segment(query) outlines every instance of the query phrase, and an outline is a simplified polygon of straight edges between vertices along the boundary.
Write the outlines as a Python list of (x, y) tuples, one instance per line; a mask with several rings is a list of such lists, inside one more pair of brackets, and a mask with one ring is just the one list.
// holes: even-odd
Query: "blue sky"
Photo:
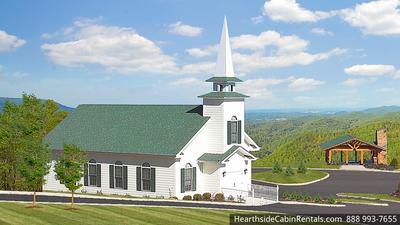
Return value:
[(0, 2), (0, 96), (17, 97), (23, 92), (32, 93), (42, 98), (50, 98), (72, 107), (84, 103), (169, 104), (184, 104), (201, 103), (197, 96), (210, 91), (211, 86), (203, 81), (213, 75), (216, 58), (216, 46), (219, 41), (224, 15), (227, 16), (233, 54), (233, 61), (236, 73), (244, 82), (238, 85), (238, 90), (251, 96), (247, 101), (247, 109), (332, 108), (353, 108), (400, 104), (400, 65), (398, 61), (400, 42), (400, 0), (355, 1), (345, 0), (338, 1), (284, 0), (186, 1), (180, 0), (114, 1), (44, 1), (5, 1)]

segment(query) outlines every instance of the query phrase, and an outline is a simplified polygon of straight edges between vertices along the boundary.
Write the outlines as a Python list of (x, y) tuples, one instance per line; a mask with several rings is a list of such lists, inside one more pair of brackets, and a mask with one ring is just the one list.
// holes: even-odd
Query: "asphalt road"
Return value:
[[(352, 204), (346, 204), (346, 207), (328, 207), (301, 205), (289, 205), (279, 203), (261, 206), (250, 206), (203, 204), (193, 203), (178, 201), (143, 201), (131, 199), (127, 200), (109, 199), (76, 198), (75, 203), (82, 203), (107, 204), (135, 205), (140, 206), (164, 206), (187, 207), (212, 208), (218, 208), (244, 210), (250, 210), (294, 214), (400, 214), (400, 203), (389, 203), (388, 207), (380, 206), (375, 206)], [(397, 186), (397, 184), (400, 180), (400, 173), (394, 173), (369, 172), (351, 171), (337, 171), (325, 170), (330, 174), (329, 178), (313, 184), (302, 186), (280, 186), (280, 194), (287, 190), (294, 191), (298, 191), (314, 195), (319, 194), (325, 197), (331, 194), (333, 195), (342, 192), (388, 193), (393, 192)], [(32, 195), (20, 195), (0, 194), (0, 200), (11, 201), (32, 201)], [(48, 196), (38, 196), (38, 202), (70, 202), (70, 197)], [(259, 172), (266, 171), (269, 169), (253, 169), (254, 172)]]
[[(245, 210), (251, 210), (268, 212), (272, 212), (294, 214), (400, 214), (400, 204), (396, 203), (390, 203), (388, 207), (349, 204), (344, 207), (326, 207), (302, 205), (288, 205), (279, 203), (261, 206), (250, 206), (226, 205), (204, 204), (193, 203), (177, 201), (172, 201), (168, 202), (164, 201), (143, 201), (133, 200), (103, 199), (81, 198), (75, 198), (76, 203), (108, 204), (130, 205), (143, 206), (163, 206), (186, 207), (211, 208)], [(21, 201), (28, 202), (32, 201), (32, 195), (20, 195), (0, 194), (0, 201)], [(38, 202), (61, 202), (70, 203), (70, 197), (48, 196), (38, 196), (37, 198)]]
[[(314, 195), (320, 194), (321, 196), (326, 197), (330, 195), (334, 195), (345, 192), (350, 193), (391, 193), (395, 191), (400, 180), (400, 173), (373, 172), (367, 171), (350, 171), (328, 170), (320, 170), (330, 174), (330, 177), (324, 180), (309, 185), (299, 186), (279, 186), (281, 195), (285, 191), (297, 191)], [(258, 168), (254, 168), (252, 172), (261, 172), (270, 170), (271, 169)], [(262, 184), (262, 183), (255, 181), (252, 182), (256, 184)]]

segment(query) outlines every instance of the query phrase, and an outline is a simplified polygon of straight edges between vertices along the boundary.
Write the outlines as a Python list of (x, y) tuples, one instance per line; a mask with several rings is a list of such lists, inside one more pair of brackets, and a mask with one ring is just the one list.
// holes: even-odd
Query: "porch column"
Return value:
[(348, 164), (349, 160), (348, 155), (349, 157), (349, 152), (350, 151), (346, 150), (346, 164)]
[(361, 151), (360, 154), (360, 164), (363, 165), (364, 163), (364, 154), (363, 156), (364, 151)]
[(341, 165), (343, 162), (343, 150), (341, 150), (340, 152), (341, 156), (340, 154)]
[(329, 165), (332, 161), (332, 150), (329, 150), (329, 154), (328, 159)]

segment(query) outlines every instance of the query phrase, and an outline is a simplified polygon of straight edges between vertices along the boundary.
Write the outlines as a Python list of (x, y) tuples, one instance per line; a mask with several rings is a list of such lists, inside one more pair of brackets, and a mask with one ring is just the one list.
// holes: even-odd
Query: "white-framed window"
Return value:
[(92, 159), (91, 159), (88, 164), (88, 171), (89, 181), (88, 185), (91, 186), (97, 186), (97, 165), (96, 160)]
[(188, 162), (185, 166), (184, 187), (184, 191), (192, 191), (193, 189), (193, 172), (192, 165), (189, 163)]
[(115, 161), (114, 171), (115, 187), (116, 188), (124, 189), (123, 188), (123, 166), (121, 161), (117, 161), (116, 163)]
[(141, 173), (142, 177), (141, 178), (142, 186), (142, 190), (145, 191), (151, 191), (151, 168), (149, 163), (146, 162), (142, 164), (142, 169)]
[(236, 117), (234, 115), (231, 120), (231, 142), (234, 143), (238, 143), (238, 122)]

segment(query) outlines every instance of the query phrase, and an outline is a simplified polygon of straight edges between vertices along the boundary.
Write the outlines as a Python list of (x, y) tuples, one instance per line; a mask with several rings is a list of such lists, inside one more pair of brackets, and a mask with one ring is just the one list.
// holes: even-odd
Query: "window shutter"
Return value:
[(114, 165), (109, 165), (109, 184), (110, 188), (114, 188)]
[(231, 138), (231, 121), (227, 121), (227, 144), (230, 145), (232, 143)]
[(237, 125), (238, 129), (238, 144), (241, 144), (242, 129), (241, 122), (243, 122), (239, 120), (238, 123), (238, 127)]
[(155, 168), (151, 168), (151, 173), (150, 188), (151, 192), (155, 192), (156, 190), (156, 176), (155, 172), (156, 174)]
[(97, 187), (101, 187), (101, 164), (97, 164), (96, 168), (97, 172), (96, 170), (97, 174), (96, 178), (97, 182)]
[(141, 167), (136, 167), (136, 187), (137, 191), (141, 191)]
[(181, 168), (181, 193), (184, 193), (185, 191), (184, 187), (185, 173), (185, 169), (183, 168)]
[(84, 186), (88, 186), (88, 165), (86, 162), (84, 165)]
[(192, 191), (196, 191), (196, 167), (193, 167), (192, 170), (192, 177), (193, 175), (192, 180)]
[(128, 188), (128, 173), (127, 166), (123, 166), (123, 187), (126, 191)]

